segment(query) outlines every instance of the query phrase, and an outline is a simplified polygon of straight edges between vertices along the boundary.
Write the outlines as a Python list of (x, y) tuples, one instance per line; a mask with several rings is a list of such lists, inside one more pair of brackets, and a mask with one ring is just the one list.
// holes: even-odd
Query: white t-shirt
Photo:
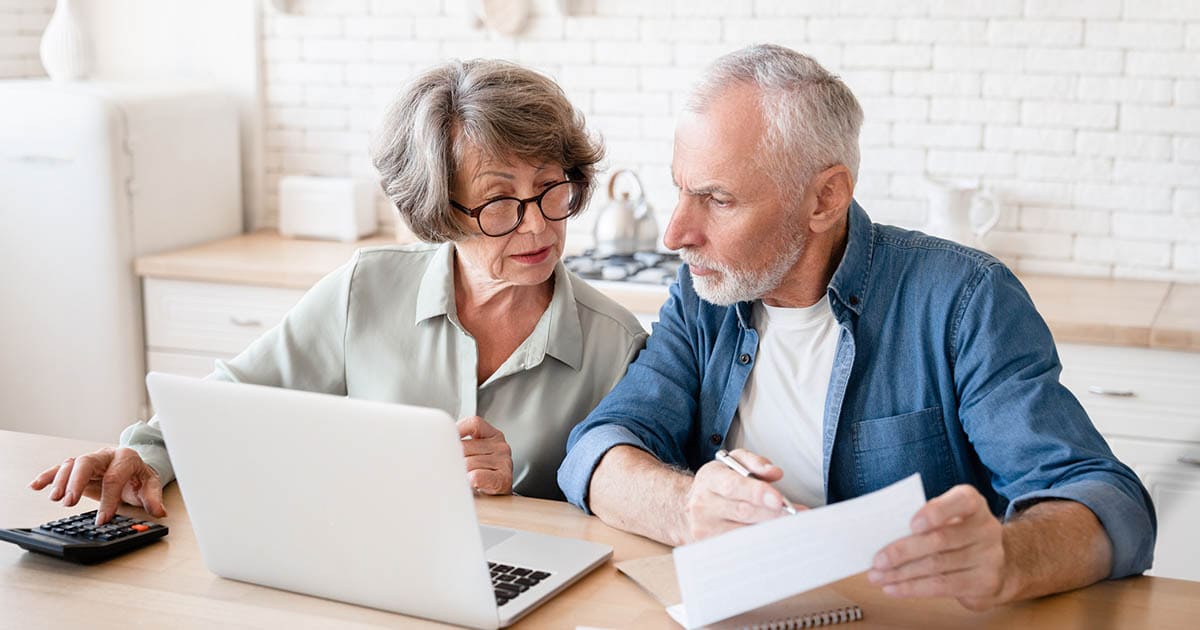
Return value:
[(754, 304), (752, 322), (759, 335), (757, 357), (744, 389), (726, 441), (730, 449), (743, 448), (767, 458), (784, 471), (784, 478), (774, 485), (791, 501), (811, 507), (825, 505), (822, 435), (825, 402), (837, 345), (839, 329), (826, 295), (814, 305), (802, 308), (785, 308), (768, 306), (759, 301)]

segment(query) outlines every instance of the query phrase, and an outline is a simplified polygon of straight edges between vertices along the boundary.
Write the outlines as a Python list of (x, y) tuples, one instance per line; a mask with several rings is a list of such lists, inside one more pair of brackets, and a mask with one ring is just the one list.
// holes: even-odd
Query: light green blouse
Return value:
[[(318, 282), (279, 323), (228, 363), (219, 361), (211, 378), (440, 408), (456, 419), (477, 414), (501, 430), (512, 448), (515, 493), (528, 496), (562, 499), (555, 473), (564, 456), (567, 435), (615, 385), (645, 343), (647, 334), (631, 313), (558, 264), (554, 271), (554, 292), (550, 303), (532, 332), (484, 384), (476, 383), (476, 343), (458, 321), (454, 296), (454, 246), (448, 243), (377, 247), (357, 251), (350, 261)], [(156, 419), (127, 427), (120, 442), (138, 451), (167, 484), (174, 476)]]

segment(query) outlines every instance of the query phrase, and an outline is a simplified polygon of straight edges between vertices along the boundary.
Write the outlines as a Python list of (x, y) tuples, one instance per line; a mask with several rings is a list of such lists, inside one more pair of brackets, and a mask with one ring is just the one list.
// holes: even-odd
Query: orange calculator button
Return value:
[(138, 532), (142, 532), (146, 531), (150, 529), (150, 527), (144, 524), (136, 524), (129, 527)]

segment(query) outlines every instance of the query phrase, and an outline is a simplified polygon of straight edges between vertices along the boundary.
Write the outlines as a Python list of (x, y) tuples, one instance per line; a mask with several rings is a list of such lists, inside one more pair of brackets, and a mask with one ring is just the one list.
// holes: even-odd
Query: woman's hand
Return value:
[(468, 479), (472, 488), (478, 492), (495, 495), (512, 493), (513, 467), (510, 447), (506, 441), (503, 433), (478, 416), (464, 417), (456, 423), (462, 442), (464, 455), (466, 459)]
[(76, 505), (82, 496), (99, 500), (96, 523), (100, 525), (109, 521), (115, 514), (119, 502), (141, 507), (154, 517), (166, 517), (166, 512), (162, 503), (162, 487), (157, 473), (143, 461), (136, 451), (123, 447), (102, 449), (78, 457), (68, 458), (62, 463), (47, 469), (30, 482), (31, 489), (39, 490), (53, 484), (50, 499), (54, 501), (62, 500), (63, 505), (69, 507)]

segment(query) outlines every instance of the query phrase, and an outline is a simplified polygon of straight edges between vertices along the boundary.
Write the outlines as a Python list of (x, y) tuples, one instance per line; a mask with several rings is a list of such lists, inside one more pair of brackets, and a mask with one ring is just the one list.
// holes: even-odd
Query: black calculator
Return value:
[(96, 563), (149, 544), (165, 536), (169, 529), (164, 525), (117, 515), (102, 526), (95, 526), (96, 510), (49, 522), (33, 528), (0, 529), (0, 540), (14, 543), (27, 550), (54, 556), (69, 561), (84, 564)]

